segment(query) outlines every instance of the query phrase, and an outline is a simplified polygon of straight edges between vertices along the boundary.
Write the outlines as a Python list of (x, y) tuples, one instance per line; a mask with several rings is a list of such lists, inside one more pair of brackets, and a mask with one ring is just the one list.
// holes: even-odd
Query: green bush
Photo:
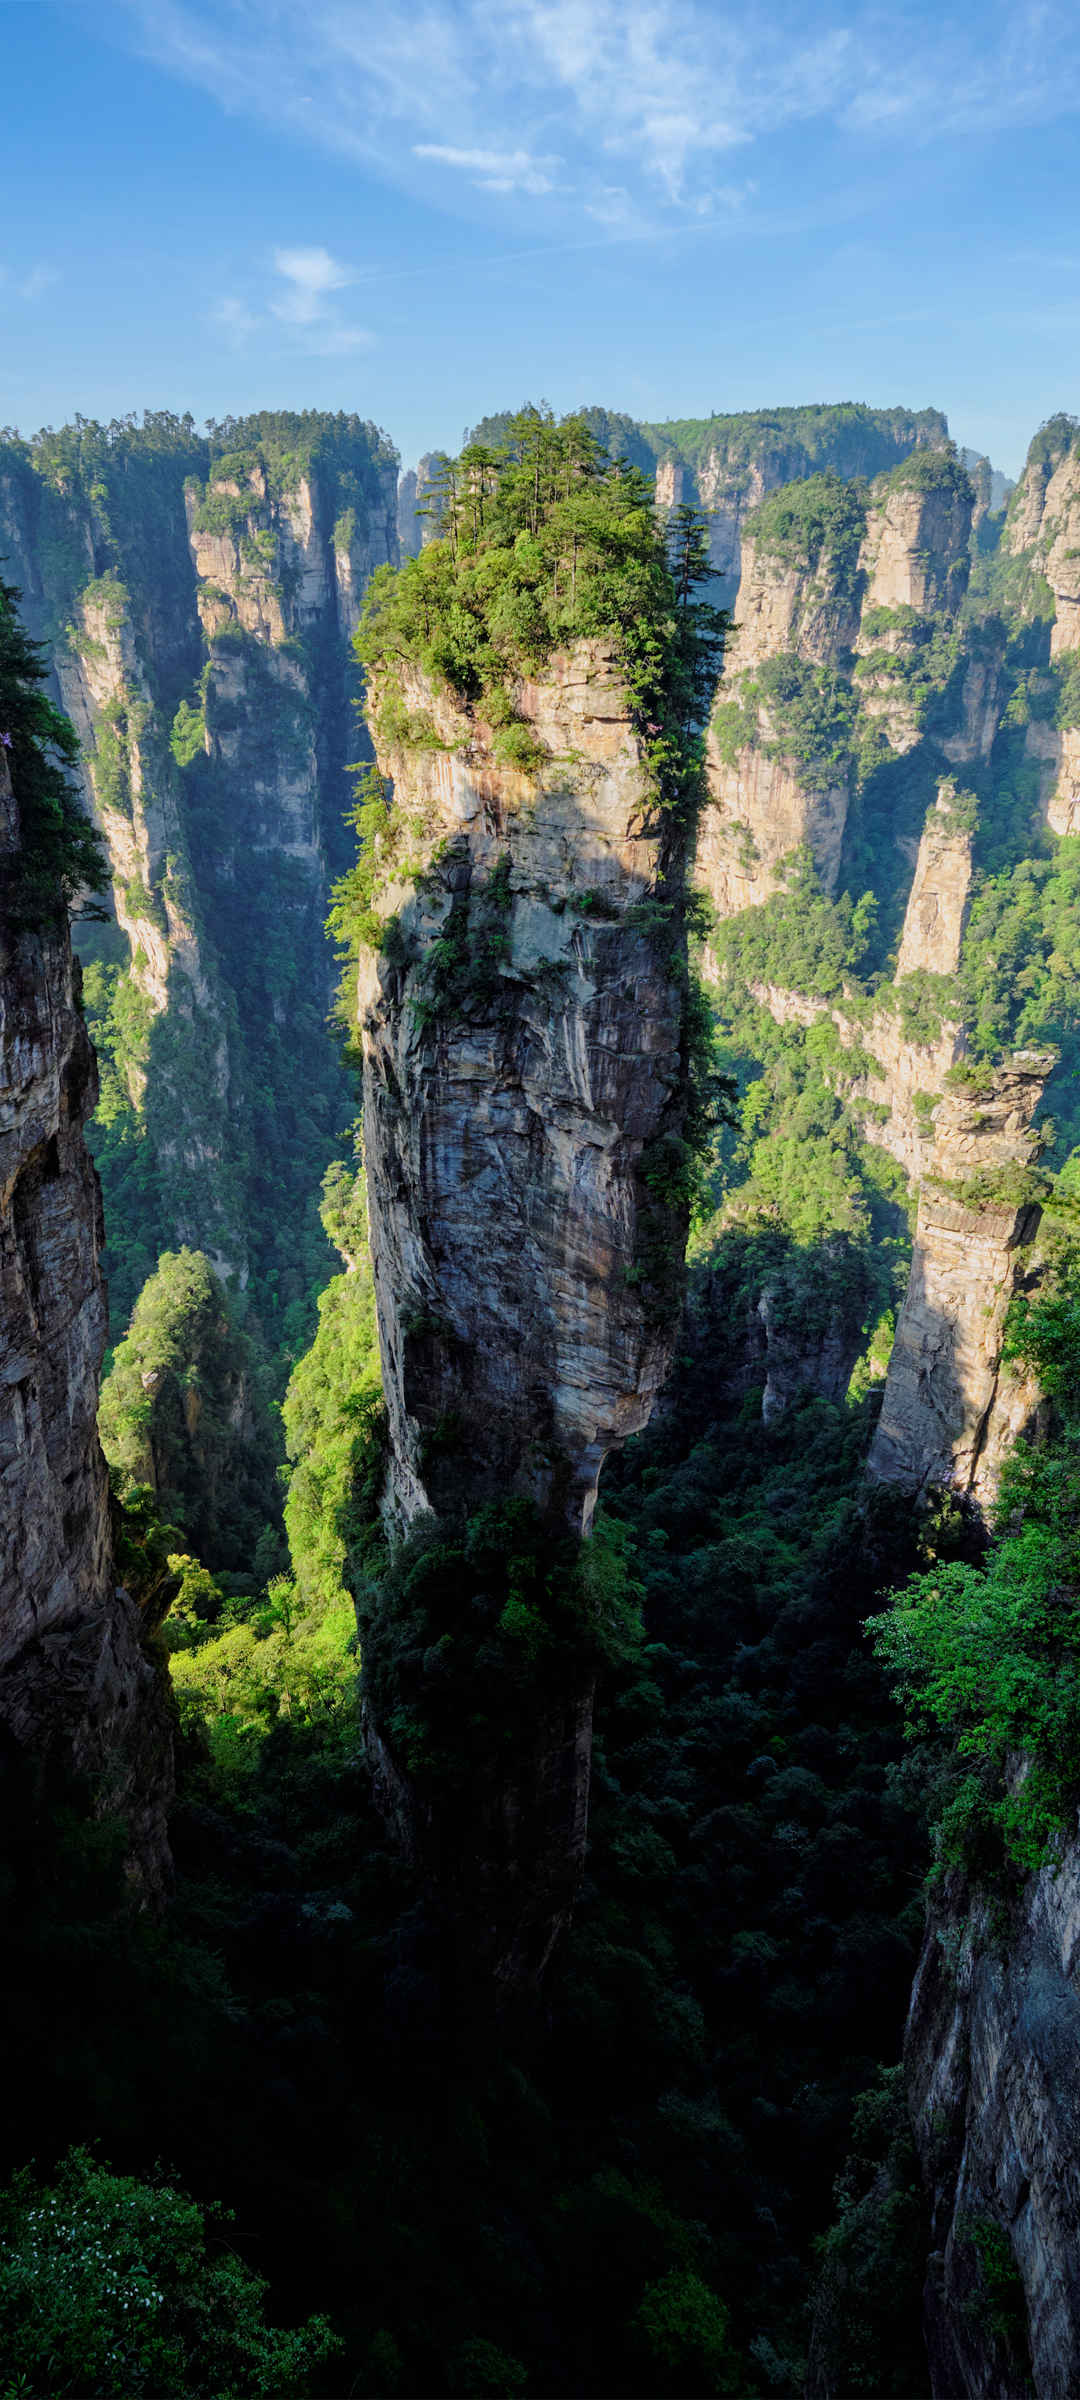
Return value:
[(80, 891), (98, 893), (106, 889), (107, 865), (100, 839), (86, 815), (71, 775), (80, 754), (75, 729), (40, 689), (49, 672), (42, 647), (27, 636), (16, 613), (16, 588), (0, 581), (0, 730), (18, 812), (19, 844), (13, 867), (6, 861), (2, 907), (10, 925), (42, 928), (59, 922)]
[(6, 2396), (116, 2396), (116, 2400), (254, 2400), (285, 2399), (320, 2388), (315, 2378), (342, 2346), (326, 2318), (314, 2317), (290, 2332), (269, 2327), (264, 2318), (265, 2283), (228, 2248), (228, 2212), (196, 2204), (161, 2173), (149, 2181), (114, 2173), (84, 2150), (72, 2149), (48, 2185), (23, 2171), (1, 2192), (0, 2325)]
[(1043, 1294), (1018, 1306), (1011, 1322), (1006, 1354), (1034, 1371), (1056, 1408), (1055, 1432), (1040, 1446), (1011, 1453), (1002, 1480), (994, 1540), (983, 1564), (945, 1563), (912, 1578), (868, 1628), (915, 1732), (940, 1731), (955, 1744), (959, 1778), (939, 1827), (940, 1855), (991, 1863), (1002, 1856), (1026, 1871), (1041, 1864), (1080, 1792), (1080, 1296), (1071, 1288), (1069, 1259)]

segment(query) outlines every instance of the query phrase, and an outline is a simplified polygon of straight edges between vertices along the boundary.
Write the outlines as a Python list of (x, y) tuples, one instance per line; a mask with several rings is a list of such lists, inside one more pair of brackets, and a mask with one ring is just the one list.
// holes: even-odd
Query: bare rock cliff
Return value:
[(932, 1903), (913, 1993), (905, 2043), (905, 2070), (915, 2132), (932, 2209), (932, 2247), (925, 2293), (925, 2322), (935, 2400), (1014, 2400), (1031, 2391), (1041, 2400), (1073, 2400), (1080, 2352), (1080, 1841), (1065, 1837), (1057, 1859), (1029, 1878), (1004, 1928), (985, 1900), (972, 1899), (957, 1876)]
[(972, 832), (956, 815), (954, 790), (942, 783), (934, 809), (923, 831), (904, 921), (896, 968), (896, 979), (920, 970), (941, 975), (953, 975), (958, 968), (971, 888), (972, 866)]
[[(543, 682), (522, 689), (518, 701), (553, 762), (530, 775), (498, 763), (483, 734), (421, 687), (412, 695), (436, 721), (445, 749), (379, 748), (421, 882), (394, 886), (382, 905), (398, 914), (391, 944), (372, 959), (360, 991), (370, 1220), (397, 1510), (405, 1518), (468, 1492), (478, 1498), (520, 1489), (571, 1531), (587, 1529), (605, 1454), (644, 1424), (670, 1363), (673, 1309), (657, 1309), (656, 1291), (681, 1260), (682, 1220), (648, 1184), (681, 1114), (681, 995), (669, 963), (671, 927), (657, 901), (670, 862), (668, 838), (650, 805), (623, 689), (612, 656), (595, 642), (554, 660)], [(467, 1464), (439, 1451), (438, 1428), (461, 1421), (476, 1442)]]
[(936, 1109), (930, 1166), (921, 1192), (910, 1280), (892, 1351), (881, 1413), (867, 1464), (871, 1478), (918, 1494), (942, 1484), (985, 1502), (994, 1495), (1004, 1449), (1036, 1405), (1036, 1398), (1001, 1369), (1004, 1320), (1021, 1271), (1020, 1253), (1034, 1240), (1040, 1214), (1037, 1201), (1024, 1197), (1025, 1173), (1036, 1147), (1031, 1123), (1053, 1060), (1045, 1054), (1019, 1053), (995, 1072), (989, 1093), (946, 1092)]
[[(699, 837), (698, 879), (721, 917), (766, 901), (778, 887), (780, 862), (799, 846), (808, 848), (826, 893), (839, 885), (850, 806), (858, 783), (855, 736), (860, 725), (898, 757), (915, 748), (924, 733), (915, 656), (932, 623), (952, 622), (967, 581), (972, 503), (971, 485), (947, 465), (912, 483), (902, 465), (837, 512), (825, 477), (793, 488), (791, 510), (781, 511), (775, 501), (747, 524), (742, 540), (742, 572), (734, 611), (735, 627), (707, 740), (709, 799)], [(997, 724), (997, 686), (990, 662), (972, 657), (965, 671), (959, 720), (941, 749), (938, 768), (985, 755)], [(847, 745), (837, 739), (834, 709), (846, 685), (851, 722)]]
[[(128, 1818), (133, 1876), (146, 1893), (161, 1892), (169, 1869), (165, 1817), (172, 1786), (171, 1727), (157, 1676), (140, 1649), (136, 1610), (114, 1581), (106, 1469), (95, 1428), (106, 1315), (99, 1254), (102, 1235), (99, 1191), (83, 1138), (83, 1124), (97, 1096), (95, 1064), (77, 1004), (77, 982), (66, 928), (44, 933), (16, 929), (0, 905), (0, 1714), (0, 1727), (20, 1747), (91, 1779), (98, 1803)], [(17, 806), (0, 752), (0, 878), (18, 843)]]

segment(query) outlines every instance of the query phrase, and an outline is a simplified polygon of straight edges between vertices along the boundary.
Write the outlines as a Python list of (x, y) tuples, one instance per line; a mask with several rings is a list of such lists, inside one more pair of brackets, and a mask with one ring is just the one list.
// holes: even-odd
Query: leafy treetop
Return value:
[(439, 536), (398, 571), (381, 567), (373, 578), (355, 646), (363, 665), (390, 676), (410, 662), (493, 726), (497, 753), (524, 766), (535, 762), (535, 742), (514, 714), (511, 687), (516, 678), (538, 672), (558, 645), (597, 636), (614, 642), (627, 683), (631, 712), (657, 794), (667, 806), (692, 807), (701, 785), (697, 735), (712, 696), (728, 618), (698, 594), (710, 573), (702, 519), (691, 509), (678, 510), (667, 528), (657, 521), (649, 485), (638, 468), (606, 454), (582, 417), (557, 423), (545, 407), (518, 411), (500, 443), (473, 442), (438, 471), (430, 503)]
[(18, 591), (0, 581), (0, 734), (16, 800), (20, 843), (14, 877), (5, 890), (5, 914), (17, 924), (40, 927), (57, 922), (81, 890), (100, 893), (106, 883), (106, 865), (99, 836), (84, 812), (72, 775), (80, 750), (73, 726), (40, 689), (48, 673), (43, 648), (26, 634), (17, 614)]

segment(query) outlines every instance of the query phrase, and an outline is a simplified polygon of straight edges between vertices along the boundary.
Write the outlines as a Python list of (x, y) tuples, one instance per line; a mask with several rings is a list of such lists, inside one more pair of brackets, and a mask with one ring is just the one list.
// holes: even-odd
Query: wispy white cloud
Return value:
[[(1080, 23), (1060, 0), (989, 0), (965, 15), (912, 0), (887, 11), (874, 0), (828, 0), (811, 12), (798, 0), (612, 0), (420, 0), (407, 12), (350, 0), (115, 0), (111, 30), (123, 27), (146, 55), (209, 92), (229, 112), (241, 111), (470, 212), (482, 205), (474, 191), (551, 213), (569, 204), (615, 231), (636, 231), (731, 204), (731, 161), (793, 127), (824, 124), (842, 141), (917, 144), (1048, 119), (1080, 104)], [(309, 286), (294, 281), (291, 321), (307, 324)]]
[(222, 296), (211, 310), (211, 321), (221, 327), (232, 348), (245, 349), (253, 339), (283, 328), (294, 346), (309, 355), (344, 356), (372, 347), (375, 337), (368, 329), (343, 321), (334, 296), (359, 280), (357, 270), (334, 258), (323, 246), (284, 246), (275, 250), (272, 263), (276, 279), (257, 302), (234, 295)]
[(273, 264), (287, 286), (283, 295), (271, 303), (273, 313), (284, 322), (299, 325), (309, 325), (328, 315), (329, 295), (355, 281), (353, 272), (334, 259), (324, 247), (277, 249)]
[(49, 266), (38, 263), (27, 271), (13, 272), (4, 265), (0, 265), (0, 287), (16, 299), (33, 302), (60, 280), (59, 271)]
[(523, 150), (503, 151), (479, 148), (465, 149), (430, 143), (413, 144), (413, 154), (465, 172), (482, 188), (497, 192), (521, 191), (536, 195), (547, 193), (553, 188), (553, 173), (561, 163), (557, 156), (535, 157)]
[(240, 350), (244, 347), (248, 338), (258, 330), (261, 320), (242, 300), (235, 296), (224, 296), (215, 305), (211, 313), (211, 320), (222, 328), (232, 348)]

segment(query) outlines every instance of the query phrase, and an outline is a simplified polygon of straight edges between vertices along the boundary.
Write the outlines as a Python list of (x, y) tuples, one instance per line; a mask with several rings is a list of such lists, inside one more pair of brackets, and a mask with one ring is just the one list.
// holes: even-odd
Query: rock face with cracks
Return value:
[[(594, 640), (552, 659), (542, 681), (519, 687), (514, 701), (547, 757), (528, 772), (498, 762), (490, 737), (414, 676), (402, 678), (409, 710), (424, 711), (444, 747), (406, 750), (375, 738), (395, 795), (388, 832), (398, 863), (378, 902), (387, 930), (361, 972), (359, 996), (370, 1229), (390, 1439), (389, 1510), (400, 1528), (430, 1510), (451, 1521), (515, 1494), (533, 1502), (554, 1543), (588, 1533), (604, 1456), (645, 1423), (671, 1363), (687, 1216), (678, 1176), (685, 1100), (684, 983), (679, 961), (682, 842), (650, 798), (623, 685), (612, 652)], [(383, 1812), (451, 1915), (464, 1973), (508, 2006), (534, 1987), (572, 1904), (585, 1858), (593, 1668), (583, 1659), (537, 1682), (512, 1759), (477, 1760), (467, 1796), (446, 1807), (421, 1795), (368, 1701), (367, 1738)]]
[(594, 641), (553, 660), (544, 681), (521, 689), (518, 705), (551, 759), (535, 773), (501, 765), (479, 732), (426, 690), (408, 696), (431, 714), (447, 747), (409, 751), (379, 746), (419, 882), (390, 884), (380, 905), (394, 932), (363, 973), (360, 995), (370, 1216), (396, 1511), (402, 1520), (454, 1500), (524, 1492), (562, 1528), (587, 1531), (604, 1455), (646, 1422), (670, 1357), (684, 1217), (663, 1195), (665, 1142), (679, 1137), (682, 1115), (682, 986), (671, 962), (672, 922), (658, 892), (674, 861), (671, 838), (649, 800), (623, 688), (612, 656)]
[(1024, 1173), (1036, 1146), (1031, 1124), (1053, 1061), (1044, 1053), (1019, 1053), (995, 1072), (989, 1093), (947, 1091), (937, 1107), (929, 1171), (921, 1193), (910, 1279), (890, 1360), (882, 1409), (867, 1463), (872, 1479), (918, 1493), (943, 1484), (983, 1502), (993, 1498), (1005, 1450), (1037, 1406), (1037, 1395), (1001, 1367), (1004, 1321), (1021, 1272), (1021, 1253), (1035, 1239), (1040, 1213), (1038, 1202), (1024, 1196)]
[(956, 1875), (932, 1903), (913, 1992), (905, 2044), (906, 2078), (915, 2134), (932, 2209), (932, 2246), (925, 2289), (925, 2326), (935, 2400), (1009, 2400), (1026, 2391), (1043, 2400), (1072, 2400), (1080, 2357), (1080, 2113), (1076, 2070), (1080, 2047), (1080, 1846), (1074, 1833), (1064, 1836), (1055, 1859), (1026, 1881), (1003, 1929), (989, 1898), (972, 1897)]
[[(158, 1677), (140, 1648), (136, 1608), (114, 1582), (107, 1474), (96, 1431), (96, 1409), (107, 1314), (98, 1254), (102, 1237), (100, 1196), (82, 1130), (98, 1091), (93, 1056), (77, 1005), (77, 980), (66, 926), (41, 932), (16, 927), (0, 903), (0, 1729), (20, 1751), (91, 1779), (97, 1803), (127, 1818), (131, 1878), (148, 1897), (162, 1892), (169, 1872), (165, 1815), (172, 1788), (172, 1729)], [(17, 802), (0, 752), (0, 879), (9, 871), (18, 845)]]

